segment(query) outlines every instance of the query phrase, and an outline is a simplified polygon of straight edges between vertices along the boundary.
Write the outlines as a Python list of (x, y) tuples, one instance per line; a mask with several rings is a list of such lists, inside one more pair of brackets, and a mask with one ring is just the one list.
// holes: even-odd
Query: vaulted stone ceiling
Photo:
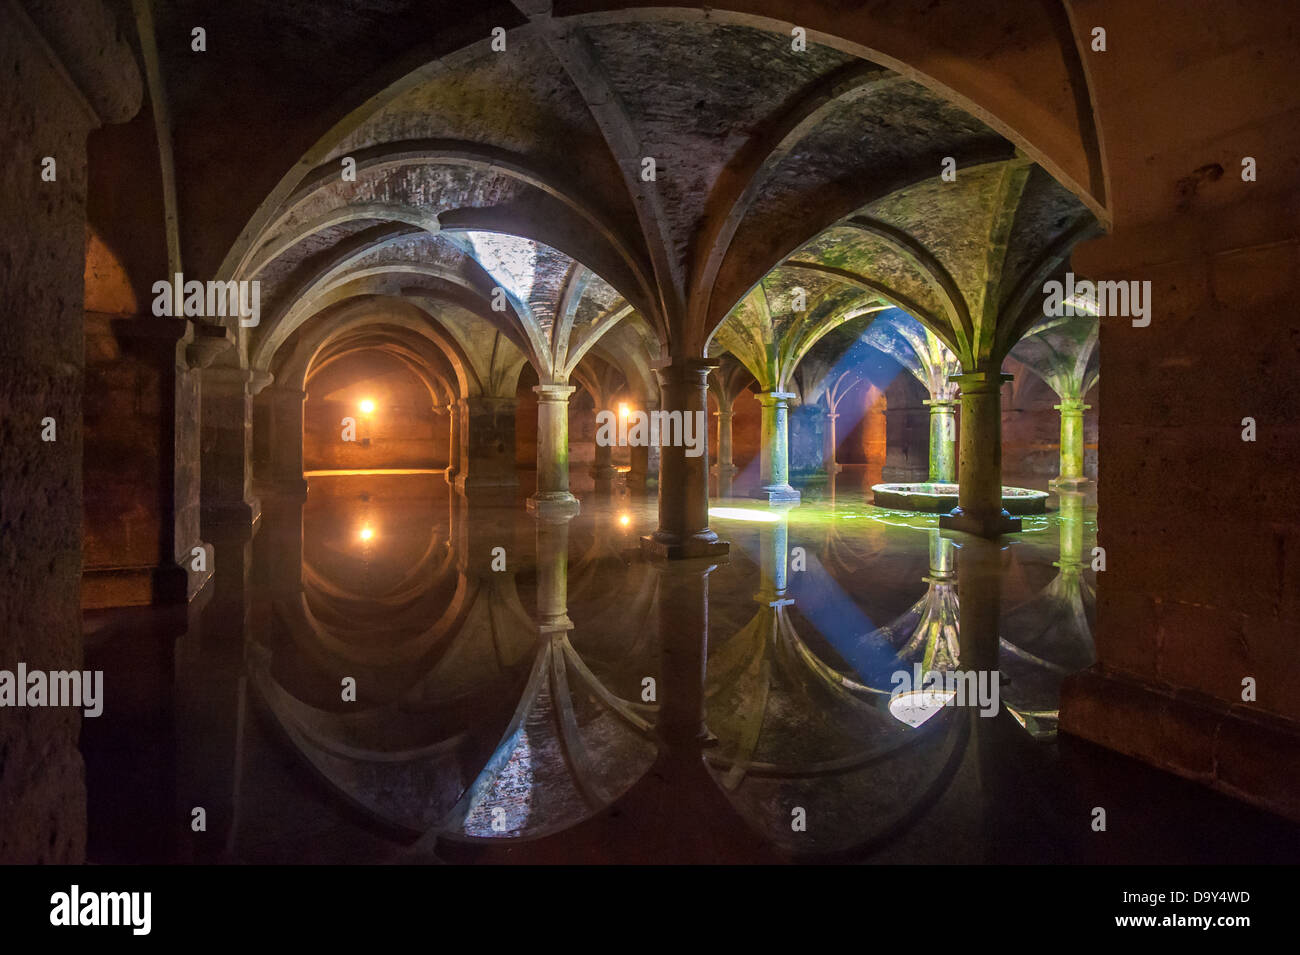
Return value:
[[(1092, 221), (1084, 202), (1033, 163), (1000, 133), (923, 82), (860, 58), (839, 42), (793, 50), (789, 30), (738, 16), (643, 11), (625, 15), (560, 15), (547, 4), (488, 5), (479, 10), (362, 3), (323, 12), (290, 4), (260, 12), (265, 43), (240, 52), (222, 49), (234, 20), (185, 1), (158, 13), (158, 58), (176, 129), (181, 218), (187, 254), (226, 277), (259, 278), (267, 285), (273, 319), (252, 334), (252, 363), (263, 368), (304, 319), (349, 297), (378, 294), (412, 298), (468, 352), (471, 333), (455, 330), (456, 316), (490, 324), (497, 334), (481, 347), (515, 349), (546, 379), (566, 380), (580, 354), (622, 319), (645, 322), (667, 358), (703, 356), (718, 326), (757, 288), (820, 286), (818, 320), (844, 321), (859, 300), (897, 305), (916, 315), (971, 367), (1003, 355), (1021, 333), (1025, 289), (1056, 266)], [(338, 122), (273, 176), (264, 160), (213, 147), (215, 131), (240, 139), (230, 111), (256, 96), (250, 80), (235, 69), (216, 100), (213, 61), (265, 68), (259, 82)], [(211, 245), (231, 215), (212, 215), (210, 192), (224, 182), (247, 218), (226, 248)], [(203, 24), (216, 57), (205, 59), (177, 41)], [(490, 308), (497, 287), (512, 290), (508, 310)], [(956, 165), (955, 182), (938, 175), (946, 156)], [(505, 50), (491, 49), (492, 28), (505, 30)], [(281, 102), (266, 105), (277, 116), (291, 112)], [(639, 374), (612, 355), (629, 380)], [(404, 47), (397, 25), (417, 41)], [(226, 165), (243, 171), (236, 186)], [(341, 173), (355, 162), (355, 182)]]

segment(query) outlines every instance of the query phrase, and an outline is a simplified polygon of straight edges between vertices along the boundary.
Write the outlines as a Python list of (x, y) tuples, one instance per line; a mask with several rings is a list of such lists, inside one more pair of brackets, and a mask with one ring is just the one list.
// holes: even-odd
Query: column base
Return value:
[(1060, 487), (1068, 489), (1078, 489), (1084, 487), (1090, 483), (1090, 479), (1081, 476), (1077, 477), (1064, 478), (1059, 476), (1048, 480), (1049, 487)]
[(763, 486), (753, 493), (754, 499), (765, 500), (772, 504), (797, 503), (801, 500), (800, 492), (788, 484)]
[(1118, 752), (1300, 822), (1300, 724), (1253, 709), (1251, 704), (1229, 704), (1200, 693), (1150, 683), (1097, 665), (1066, 678), (1061, 690), (1060, 730)]
[(671, 560), (705, 557), (724, 557), (729, 551), (729, 542), (718, 540), (716, 533), (711, 530), (683, 538), (660, 531), (641, 537), (641, 550), (644, 555)]
[(526, 502), (527, 510), (534, 513), (543, 518), (564, 518), (577, 516), (581, 508), (580, 502), (571, 492), (546, 492), (536, 494), (528, 498)]
[(1017, 533), (1021, 531), (1021, 518), (1012, 516), (1005, 510), (987, 514), (966, 513), (961, 507), (956, 507), (949, 514), (940, 516), (939, 522), (940, 528), (965, 532), (986, 539), (992, 539), (1007, 533)]

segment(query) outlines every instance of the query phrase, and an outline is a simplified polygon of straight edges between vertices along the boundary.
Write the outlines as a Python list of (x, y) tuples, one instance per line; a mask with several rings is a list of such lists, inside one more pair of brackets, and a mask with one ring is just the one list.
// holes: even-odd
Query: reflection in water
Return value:
[[(179, 728), (189, 754), (176, 785), (181, 804), (209, 806), (209, 820), (226, 836), (217, 858), (257, 861), (429, 860), (510, 845), (517, 858), (642, 858), (742, 860), (797, 855), (880, 855), (939, 831), (921, 820), (957, 799), (977, 832), (962, 852), (985, 855), (1001, 800), (990, 769), (1007, 749), (1053, 738), (1060, 679), (1091, 662), (1092, 573), (1084, 558), (1096, 529), (1082, 495), (1063, 494), (1060, 512), (1026, 520), (1026, 532), (999, 545), (940, 533), (934, 516), (879, 511), (855, 489), (788, 510), (754, 507), (712, 513), (733, 548), (724, 563), (645, 561), (633, 545), (654, 522), (654, 501), (623, 496), (592, 498), (574, 520), (538, 521), (520, 507), (472, 504), (451, 492), (436, 474), (313, 477), (308, 501), (268, 502), (263, 529), (250, 547), (218, 555), (218, 571), (245, 581), (219, 591), (177, 658), (180, 687), (193, 697)], [(983, 669), (1000, 672), (1003, 706), (993, 717), (937, 699), (901, 713), (892, 675), (918, 666), (923, 670)]]

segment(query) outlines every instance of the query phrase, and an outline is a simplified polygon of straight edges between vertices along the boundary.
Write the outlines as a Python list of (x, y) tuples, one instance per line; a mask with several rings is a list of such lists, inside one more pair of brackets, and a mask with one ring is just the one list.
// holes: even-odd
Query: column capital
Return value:
[(719, 366), (719, 362), (713, 359), (696, 358), (653, 362), (652, 367), (659, 379), (661, 388), (666, 388), (673, 381), (707, 387), (707, 375)]
[(274, 382), (274, 376), (271, 372), (260, 369), (250, 369), (249, 388), (250, 394), (255, 396), (269, 386)]
[(959, 385), (962, 394), (976, 394), (1000, 391), (1002, 384), (1014, 380), (1014, 376), (996, 371), (981, 370), (973, 372), (965, 372), (949, 376), (949, 380)]
[(1066, 413), (1081, 413), (1086, 410), (1090, 410), (1092, 406), (1085, 403), (1083, 398), (1063, 398), (1059, 404), (1053, 405), (1053, 409)]
[(540, 400), (554, 402), (566, 402), (573, 393), (577, 390), (575, 386), (562, 383), (548, 383), (534, 386), (532, 390), (537, 394)]
[(922, 404), (930, 408), (932, 414), (952, 411), (961, 404), (958, 398), (951, 398), (949, 399), (933, 399), (923, 400)]
[(762, 404), (766, 405), (770, 404), (773, 405), (783, 403), (788, 403), (790, 399), (798, 397), (795, 393), (775, 391), (756, 392), (755, 398)]

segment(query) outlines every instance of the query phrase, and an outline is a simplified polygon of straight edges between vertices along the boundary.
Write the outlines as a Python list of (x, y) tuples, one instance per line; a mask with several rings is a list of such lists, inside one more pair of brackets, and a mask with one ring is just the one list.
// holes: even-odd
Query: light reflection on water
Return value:
[[(656, 527), (654, 497), (589, 496), (571, 522), (539, 523), (515, 502), (467, 504), (437, 474), (316, 476), (306, 503), (270, 501), (253, 547), (242, 611), (215, 601), (204, 614), (209, 640), (242, 622), (246, 649), (237, 682), (261, 721), (239, 717), (238, 794), (229, 846), (235, 858), (294, 858), (298, 844), (273, 804), (298, 807), (299, 819), (330, 818), (355, 844), (346, 858), (435, 859), (511, 843), (615, 853), (611, 840), (647, 847), (686, 827), (708, 806), (715, 834), (700, 842), (681, 834), (682, 853), (727, 859), (743, 845), (753, 855), (868, 853), (906, 832), (918, 808), (963, 785), (977, 739), (1033, 748), (1054, 736), (1060, 681), (1092, 661), (1093, 574), (1084, 558), (1095, 540), (1095, 512), (1080, 496), (1055, 513), (1025, 519), (1025, 531), (996, 545), (938, 532), (936, 515), (881, 511), (853, 492), (779, 511), (749, 500), (716, 503), (710, 520), (732, 549), (724, 561), (657, 563), (640, 559), (635, 541)], [(913, 726), (890, 712), (891, 673), (916, 664), (937, 669), (999, 668), (1002, 708), (991, 720), (951, 706)], [(998, 794), (985, 780), (966, 797), (986, 806)], [(994, 619), (999, 632), (962, 633), (962, 624)], [(799, 806), (815, 824), (793, 830), (790, 807)], [(284, 776), (286, 756), (310, 768), (306, 776)], [(626, 835), (610, 834), (611, 819), (632, 817)], [(707, 656), (696, 670), (688, 659), (703, 647), (707, 619)], [(355, 701), (341, 699), (340, 685), (355, 680)]]

